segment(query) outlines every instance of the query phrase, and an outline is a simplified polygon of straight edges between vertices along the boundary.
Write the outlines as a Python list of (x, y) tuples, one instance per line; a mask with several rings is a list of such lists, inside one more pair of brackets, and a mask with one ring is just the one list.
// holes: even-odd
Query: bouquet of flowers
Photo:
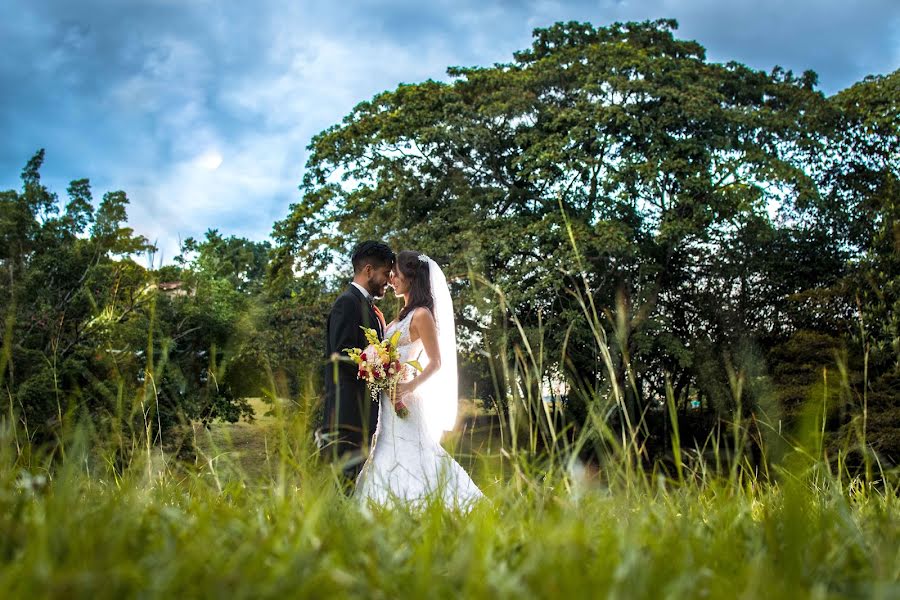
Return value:
[(396, 386), (404, 376), (404, 365), (409, 365), (422, 372), (420, 364), (416, 361), (401, 362), (397, 344), (402, 333), (398, 330), (389, 339), (379, 340), (377, 332), (373, 329), (363, 327), (366, 339), (369, 344), (365, 349), (355, 348), (343, 349), (358, 366), (358, 378), (367, 382), (369, 386), (373, 401), (377, 401), (382, 391), (387, 391), (396, 413), (399, 417), (404, 418), (408, 415), (408, 408), (395, 397)]

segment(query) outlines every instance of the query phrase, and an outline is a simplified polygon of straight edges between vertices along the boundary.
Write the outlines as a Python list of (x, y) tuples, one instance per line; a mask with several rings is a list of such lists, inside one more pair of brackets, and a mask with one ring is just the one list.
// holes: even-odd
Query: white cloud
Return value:
[[(306, 147), (314, 135), (344, 117), (356, 103), (403, 81), (415, 81), (443, 75), (450, 58), (440, 46), (423, 51), (384, 40), (366, 40), (351, 47), (326, 34), (314, 34), (298, 40), (276, 35), (273, 39), (281, 39), (284, 46), (272, 50), (284, 60), (268, 73), (250, 73), (221, 84), (216, 101), (226, 110), (252, 123), (236, 136), (217, 135), (214, 130), (215, 114), (190, 102), (158, 117), (157, 136), (169, 135), (174, 155), (183, 159), (155, 173), (152, 185), (125, 184), (132, 199), (131, 219), (135, 230), (158, 242), (166, 261), (177, 255), (178, 239), (201, 236), (206, 229), (218, 226), (226, 233), (260, 239), (267, 237), (275, 220), (286, 217), (289, 203), (299, 200), (298, 187), (307, 155)], [(197, 168), (197, 154), (214, 147), (223, 160), (216, 170)], [(196, 95), (185, 89), (186, 96)]]

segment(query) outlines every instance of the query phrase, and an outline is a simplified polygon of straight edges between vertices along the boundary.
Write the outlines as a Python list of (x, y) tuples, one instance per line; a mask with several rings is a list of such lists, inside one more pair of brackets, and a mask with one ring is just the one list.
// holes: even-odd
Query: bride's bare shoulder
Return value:
[(434, 318), (430, 310), (423, 307), (417, 307), (413, 312), (411, 323), (411, 330), (414, 330), (420, 334), (419, 337), (421, 336), (421, 332), (423, 328), (429, 328), (434, 329), (436, 325)]
[(424, 320), (434, 320), (431, 312), (427, 307), (419, 306), (414, 308), (412, 312), (412, 320), (415, 322), (422, 322), (424, 318)]

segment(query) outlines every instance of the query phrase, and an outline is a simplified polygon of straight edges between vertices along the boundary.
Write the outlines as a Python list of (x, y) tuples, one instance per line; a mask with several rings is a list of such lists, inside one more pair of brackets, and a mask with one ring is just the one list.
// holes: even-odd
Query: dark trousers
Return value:
[(352, 494), (356, 480), (364, 465), (366, 459), (371, 449), (371, 436), (356, 428), (340, 427), (324, 434), (320, 433), (316, 435), (319, 442), (320, 454), (324, 460), (333, 466), (339, 478), (343, 491), (348, 494)]

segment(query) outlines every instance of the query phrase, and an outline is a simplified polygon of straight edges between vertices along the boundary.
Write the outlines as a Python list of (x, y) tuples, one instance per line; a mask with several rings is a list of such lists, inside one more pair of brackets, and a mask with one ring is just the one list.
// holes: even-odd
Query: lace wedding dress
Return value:
[[(356, 495), (363, 502), (373, 500), (380, 504), (402, 501), (415, 505), (423, 503), (432, 498), (440, 497), (446, 505), (461, 508), (469, 508), (473, 502), (484, 496), (463, 468), (443, 449), (427, 419), (427, 411), (422, 408), (430, 399), (420, 395), (421, 386), (412, 393), (405, 396), (404, 402), (410, 413), (404, 418), (398, 417), (388, 397), (381, 399), (373, 449), (357, 480)], [(388, 327), (385, 337), (390, 337), (398, 328), (401, 332), (398, 348), (402, 362), (418, 359), (427, 365), (427, 359), (421, 339), (411, 342), (409, 330), (413, 313), (424, 308), (416, 308), (402, 320)], [(406, 366), (408, 377), (413, 367)]]

